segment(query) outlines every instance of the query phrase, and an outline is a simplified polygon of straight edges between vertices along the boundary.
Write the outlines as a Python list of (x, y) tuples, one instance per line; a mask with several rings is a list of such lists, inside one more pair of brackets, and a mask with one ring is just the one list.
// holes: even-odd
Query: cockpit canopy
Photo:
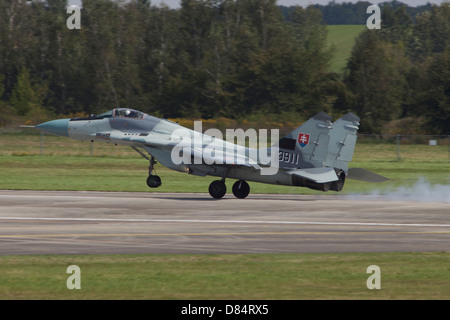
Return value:
[(117, 108), (108, 111), (97, 116), (98, 117), (108, 118), (109, 117), (121, 117), (137, 119), (142, 119), (144, 118), (146, 114), (142, 112), (138, 111), (128, 108)]

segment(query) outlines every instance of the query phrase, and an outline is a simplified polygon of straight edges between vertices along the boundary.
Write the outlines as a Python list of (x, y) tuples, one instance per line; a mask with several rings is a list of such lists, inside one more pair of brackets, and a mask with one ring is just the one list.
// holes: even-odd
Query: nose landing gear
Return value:
[(149, 176), (147, 179), (147, 185), (151, 188), (156, 188), (162, 185), (161, 178), (157, 175), (152, 175), (153, 171), (157, 172), (154, 170), (154, 166), (157, 162), (153, 156), (152, 155), (149, 161), (150, 162), (149, 167)]
[(147, 185), (151, 188), (155, 188), (160, 187), (162, 183), (161, 178), (157, 175), (152, 173), (154, 172), (156, 173), (155, 169), (154, 171), (154, 166), (157, 162), (152, 154), (150, 159), (145, 154), (135, 147), (131, 147), (136, 151), (143, 157), (149, 161), (149, 165), (148, 169), (149, 171), (149, 175), (147, 179)]

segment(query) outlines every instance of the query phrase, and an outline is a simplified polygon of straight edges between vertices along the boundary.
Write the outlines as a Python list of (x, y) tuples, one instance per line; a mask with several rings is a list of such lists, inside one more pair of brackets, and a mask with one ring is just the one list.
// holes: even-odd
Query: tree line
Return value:
[[(316, 4), (312, 6), (322, 13), (323, 21), (328, 25), (365, 25), (367, 19), (366, 10), (372, 3), (368, 1), (349, 2), (337, 3), (334, 0), (325, 5)], [(430, 3), (414, 7), (410, 6), (406, 3), (400, 1), (395, 0), (391, 1), (387, 1), (377, 4), (382, 10), (385, 6), (392, 9), (396, 9), (401, 7), (405, 7), (406, 13), (411, 17), (412, 21), (415, 21), (415, 17), (426, 11), (431, 10), (432, 6)], [(291, 11), (293, 10), (293, 7), (280, 6), (280, 10), (281, 10), (285, 19), (289, 20)]]
[(287, 20), (274, 0), (181, 0), (181, 8), (174, 10), (164, 5), (154, 6), (147, 0), (118, 1), (100, 0), (84, 0), (81, 15), (81, 29), (68, 30), (67, 25), (66, 0), (29, 1), (5, 0), (0, 3), (0, 126), (6, 125), (16, 118), (38, 121), (50, 115), (84, 113), (100, 113), (115, 107), (131, 107), (155, 115), (167, 114), (172, 117), (203, 118), (225, 117), (235, 119), (262, 117), (285, 117), (297, 123), (322, 110), (336, 116), (351, 110), (363, 119), (361, 128), (363, 132), (382, 132), (396, 120), (400, 128), (409, 121), (429, 133), (448, 134), (450, 121), (449, 90), (449, 30), (450, 15), (448, 3), (431, 7), (413, 20), (404, 7), (382, 7), (382, 30), (366, 30), (357, 39), (346, 68), (341, 74), (330, 72), (329, 65), (334, 50), (326, 44), (327, 29), (321, 11), (314, 7), (292, 7)]

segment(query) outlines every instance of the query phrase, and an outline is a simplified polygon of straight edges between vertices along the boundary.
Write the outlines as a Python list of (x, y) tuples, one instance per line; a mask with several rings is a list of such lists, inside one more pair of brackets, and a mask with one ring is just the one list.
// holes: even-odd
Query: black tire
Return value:
[(219, 199), (223, 197), (226, 193), (226, 186), (224, 182), (220, 180), (216, 180), (211, 183), (209, 187), (209, 192), (212, 197), (216, 199)]
[(243, 199), (247, 197), (250, 191), (250, 188), (247, 182), (242, 180), (238, 180), (240, 181), (237, 181), (233, 184), (232, 191), (236, 198)]
[(162, 182), (160, 177), (156, 175), (150, 175), (147, 179), (147, 185), (151, 188), (157, 188), (157, 187), (161, 186)]

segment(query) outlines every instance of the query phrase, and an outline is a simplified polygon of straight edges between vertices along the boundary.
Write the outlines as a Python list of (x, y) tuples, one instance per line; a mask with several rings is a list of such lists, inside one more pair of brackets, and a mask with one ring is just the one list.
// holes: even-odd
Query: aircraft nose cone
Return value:
[(37, 125), (36, 124), (36, 128), (48, 133), (61, 136), (65, 136), (68, 137), (68, 132), (69, 120), (71, 119), (57, 119), (59, 120), (54, 120), (50, 121)]

